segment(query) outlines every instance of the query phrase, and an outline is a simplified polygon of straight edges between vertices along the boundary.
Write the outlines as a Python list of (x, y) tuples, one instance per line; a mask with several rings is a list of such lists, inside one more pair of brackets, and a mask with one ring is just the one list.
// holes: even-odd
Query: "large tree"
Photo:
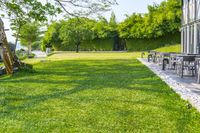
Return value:
[(179, 31), (181, 24), (181, 1), (179, 0), (169, 0), (161, 2), (161, 4), (155, 4), (147, 7), (149, 12), (145, 14), (138, 14), (134, 13), (133, 15), (129, 16), (125, 19), (125, 21), (120, 24), (118, 29), (121, 37), (126, 38), (156, 38), (171, 33), (179, 32)]
[(44, 50), (48, 47), (52, 47), (57, 50), (60, 50), (62, 47), (62, 41), (59, 36), (60, 35), (60, 31), (59, 33), (61, 27), (62, 27), (61, 23), (55, 22), (52, 23), (52, 24), (48, 26), (47, 31), (46, 31), (42, 41), (42, 45), (41, 46), (42, 50)]
[(13, 34), (16, 38), (15, 45), (17, 44), (19, 36), (20, 36), (19, 34), (22, 27), (24, 25), (31, 20), (32, 21), (43, 22), (47, 20), (47, 14), (52, 15), (54, 15), (61, 12), (60, 8), (57, 8), (53, 5), (49, 3), (44, 4), (40, 1), (36, 0), (1, 0), (0, 3), (0, 9), (5, 17), (8, 17), (10, 20), (11, 24), (11, 28), (14, 32), (14, 34)]
[(65, 21), (61, 22), (62, 26), (60, 30), (60, 37), (63, 41), (63, 45), (71, 45), (71, 44), (76, 46), (76, 52), (79, 52), (79, 49), (82, 42), (89, 40), (93, 40), (95, 37), (94, 33), (92, 29), (93, 25), (94, 25), (94, 21), (86, 18), (75, 18), (71, 19), (67, 20), (69, 21)]
[(31, 53), (32, 43), (37, 41), (39, 37), (40, 33), (39, 26), (39, 24), (35, 23), (28, 23), (26, 24), (21, 27), (20, 34), (20, 41), (23, 46), (27, 46), (28, 48), (28, 55), (32, 54)]

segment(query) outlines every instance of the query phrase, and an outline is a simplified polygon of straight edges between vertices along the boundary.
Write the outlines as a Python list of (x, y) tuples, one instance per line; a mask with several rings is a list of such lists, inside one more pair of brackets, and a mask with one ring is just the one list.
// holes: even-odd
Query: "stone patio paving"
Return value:
[(197, 84), (196, 81), (195, 77), (186, 77), (182, 78), (175, 73), (175, 72), (171, 70), (167, 70), (163, 71), (159, 65), (151, 62), (150, 63), (145, 59), (138, 58), (139, 61), (145, 65), (157, 75), (165, 82), (177, 93), (185, 100), (189, 101), (192, 105), (192, 106), (196, 107), (199, 112), (200, 110), (200, 84)]

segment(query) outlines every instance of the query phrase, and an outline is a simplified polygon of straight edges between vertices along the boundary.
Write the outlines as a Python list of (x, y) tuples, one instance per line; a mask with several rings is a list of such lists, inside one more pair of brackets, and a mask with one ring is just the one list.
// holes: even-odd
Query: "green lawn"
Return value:
[(177, 45), (167, 45), (167, 46), (156, 49), (155, 50), (155, 51), (162, 52), (179, 52), (180, 54), (181, 50), (181, 45), (179, 44), (175, 44)]
[(133, 132), (137, 133), (139, 132), (150, 133), (155, 132), (164, 133), (172, 133), (176, 132), (183, 133), (200, 133), (200, 114), (194, 108), (190, 109), (187, 108), (187, 102), (181, 100), (179, 96), (172, 91), (169, 87), (136, 59), (137, 54), (131, 53), (60, 53), (49, 57), (44, 61), (40, 62), (39, 59), (27, 60), (27, 62), (34, 64), (34, 71), (26, 72), (18, 72), (13, 77), (5, 76), (0, 78), (0, 132), (26, 132), (30, 133), (51, 132), (92, 132)]

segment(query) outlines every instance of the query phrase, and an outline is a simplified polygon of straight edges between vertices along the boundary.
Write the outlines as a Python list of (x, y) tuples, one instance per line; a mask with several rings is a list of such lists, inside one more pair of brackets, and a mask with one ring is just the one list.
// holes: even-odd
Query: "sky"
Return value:
[[(126, 17), (125, 18), (125, 14), (130, 15), (135, 12), (136, 13), (144, 13), (148, 12), (147, 7), (149, 5), (153, 5), (151, 4), (156, 3), (158, 4), (164, 0), (117, 0), (118, 4), (117, 6), (112, 6), (112, 12), (113, 10), (116, 16), (117, 21), (119, 22), (123, 21)], [(10, 30), (6, 32), (7, 36), (9, 42), (14, 42), (15, 38), (13, 37), (12, 36), (12, 31)], [(10, 29), (9, 26), (10, 28), (9, 23), (10, 25), (9, 20), (5, 19), (3, 19), (4, 23), (6, 29)], [(101, 15), (105, 16), (108, 20), (110, 17), (111, 12), (107, 12)]]

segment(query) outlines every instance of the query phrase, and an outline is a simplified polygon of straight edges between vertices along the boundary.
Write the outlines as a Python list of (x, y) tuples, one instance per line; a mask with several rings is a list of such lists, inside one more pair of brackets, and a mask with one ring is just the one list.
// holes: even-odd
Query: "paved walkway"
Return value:
[(35, 58), (45, 58), (47, 56), (45, 52), (39, 51), (33, 51), (31, 52), (35, 54)]
[(182, 78), (175, 73), (174, 71), (170, 70), (162, 71), (161, 66), (158, 65), (153, 63), (150, 63), (146, 60), (148, 59), (143, 59), (139, 58), (138, 60), (145, 65), (161, 78), (164, 81), (177, 93), (185, 100), (187, 100), (195, 107), (200, 111), (200, 84), (198, 84), (196, 83), (196, 79), (193, 77), (186, 77)]

